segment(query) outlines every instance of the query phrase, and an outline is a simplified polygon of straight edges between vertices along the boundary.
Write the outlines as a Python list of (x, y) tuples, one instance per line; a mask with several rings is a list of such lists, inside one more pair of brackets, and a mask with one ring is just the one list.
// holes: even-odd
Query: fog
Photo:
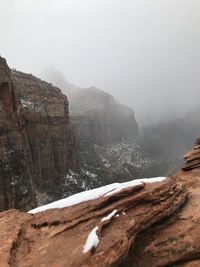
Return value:
[(10, 66), (22, 71), (37, 74), (52, 64), (62, 71), (69, 82), (82, 87), (96, 86), (114, 95), (117, 99), (133, 108), (140, 123), (171, 117), (179, 116), (199, 103), (200, 89), (200, 54), (199, 50), (200, 46), (200, 0), (194, 0), (0, 0), (0, 54), (7, 59)]

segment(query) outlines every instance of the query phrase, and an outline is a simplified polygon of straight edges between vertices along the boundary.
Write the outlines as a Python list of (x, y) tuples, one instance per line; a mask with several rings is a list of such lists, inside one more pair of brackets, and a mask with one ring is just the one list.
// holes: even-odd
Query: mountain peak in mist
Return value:
[(49, 65), (46, 69), (42, 71), (39, 75), (40, 78), (47, 81), (51, 83), (55, 86), (59, 88), (63, 91), (63, 93), (70, 97), (72, 95), (77, 92), (80, 88), (74, 85), (69, 83), (62, 71), (57, 68), (57, 67), (53, 65)]
[[(65, 86), (69, 86), (70, 85), (67, 80), (64, 74), (56, 67), (52, 64), (53, 65), (50, 65), (39, 74), (39, 76), (43, 79), (48, 81), (54, 84), (55, 86), (60, 87), (64, 84)], [(60, 85), (60, 86), (58, 85), (59, 83)]]

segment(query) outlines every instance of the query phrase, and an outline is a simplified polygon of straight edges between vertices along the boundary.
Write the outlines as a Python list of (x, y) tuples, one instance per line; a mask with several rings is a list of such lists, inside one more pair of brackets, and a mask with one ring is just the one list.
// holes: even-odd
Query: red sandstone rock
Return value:
[[(181, 266), (187, 267), (200, 266), (200, 206), (199, 207), (200, 199), (200, 160), (197, 155), (199, 152), (192, 150), (186, 156), (186, 162), (182, 168), (188, 171), (182, 171), (173, 176), (176, 180), (185, 184), (189, 193), (188, 196), (188, 201), (185, 203), (183, 208), (177, 214), (166, 220), (152, 227), (144, 233), (140, 234), (136, 240), (135, 246), (131, 251), (127, 260), (124, 266), (136, 267), (147, 267), (151, 266), (155, 267), (166, 266)], [(194, 154), (196, 157), (194, 160)], [(139, 258), (139, 261), (135, 260)]]
[(199, 167), (200, 167), (200, 148), (199, 144), (200, 140), (200, 137), (198, 137), (195, 143), (195, 145), (193, 149), (194, 150), (189, 151), (188, 153), (184, 155), (185, 162), (182, 167), (182, 169), (186, 171), (189, 170)]
[[(43, 266), (108, 266), (130, 266), (128, 265), (123, 265), (129, 256), (129, 251), (134, 247), (135, 241), (140, 233), (149, 229), (155, 224), (171, 216), (185, 203), (187, 196), (187, 190), (183, 183), (179, 182), (169, 177), (166, 181), (127, 188), (117, 194), (85, 202), (68, 208), (50, 210), (32, 216), (28, 214), (21, 213), (21, 217), (17, 217), (19, 213), (14, 210), (7, 213), (2, 213), (0, 223), (0, 240), (2, 240), (2, 235), (7, 235), (7, 239), (11, 240), (5, 249), (0, 250), (0, 257), (4, 257), (5, 261), (0, 266), (30, 267)], [(97, 248), (87, 253), (83, 253), (83, 248), (88, 235), (95, 226), (98, 226), (97, 234), (100, 241)], [(101, 223), (101, 219), (111, 213), (115, 209), (120, 217), (114, 217)], [(13, 227), (16, 229), (14, 234), (8, 230)], [(15, 222), (10, 219), (16, 217)], [(7, 265), (4, 264), (7, 259)]]

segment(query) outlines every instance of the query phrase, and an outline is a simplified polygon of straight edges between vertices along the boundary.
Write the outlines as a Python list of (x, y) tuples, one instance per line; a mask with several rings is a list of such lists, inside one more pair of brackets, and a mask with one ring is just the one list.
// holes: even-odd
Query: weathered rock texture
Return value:
[(35, 198), (33, 192), (33, 188), (31, 178), (31, 170), (28, 163), (27, 158), (27, 151), (23, 136), (20, 130), (20, 123), (17, 110), (17, 102), (14, 95), (13, 86), (11, 79), (10, 70), (4, 58), (0, 58), (0, 210), (11, 208), (11, 207), (22, 208), (33, 206), (35, 203)]
[(62, 94), (59, 89), (31, 75), (16, 71), (12, 71), (12, 80), (16, 96), (20, 103), (18, 109), (21, 127), (22, 132), (30, 152), (31, 160), (32, 178), (34, 183), (39, 191), (44, 192), (53, 196), (58, 197), (62, 191), (63, 177), (67, 173), (69, 169), (76, 169), (78, 165), (77, 162), (76, 147), (74, 138), (72, 134), (69, 122), (68, 101), (66, 96)]
[(67, 96), (63, 95), (59, 89), (31, 75), (15, 71), (11, 72), (4, 58), (0, 58), (0, 149), (1, 163), (0, 170), (0, 210), (7, 209), (12, 207), (26, 209), (34, 206), (39, 202), (45, 202), (41, 199), (56, 199), (62, 194), (63, 182), (64, 177), (69, 169), (76, 169), (78, 165), (77, 159), (75, 142), (70, 128)]
[[(1, 213), (0, 218), (0, 232), (1, 252), (0, 250), (1, 261), (0, 266), (18, 266), (22, 267), (37, 266), (93, 266), (129, 266), (124, 264), (126, 260), (129, 256), (129, 252), (134, 245), (137, 237), (140, 233), (150, 228), (156, 223), (158, 223), (174, 214), (185, 202), (187, 197), (187, 191), (184, 184), (169, 177), (163, 182), (145, 185), (140, 185), (126, 189), (116, 194), (85, 202), (68, 208), (51, 210), (35, 215), (20, 213), (14, 210)], [(97, 233), (100, 241), (98, 247), (87, 253), (83, 253), (83, 248), (89, 233), (95, 226), (99, 226)], [(117, 208), (118, 217), (114, 217), (101, 223), (102, 218), (110, 213)]]
[[(7, 211), (0, 214), (0, 255), (1, 259), (0, 266), (30, 267), (41, 266), (77, 266), (91, 266), (150, 267), (167, 267), (178, 266), (187, 267), (200, 266), (200, 205), (200, 167), (191, 170), (178, 172), (174, 177), (168, 178), (161, 182), (140, 185), (127, 188), (113, 195), (103, 197), (66, 208), (50, 210), (33, 215), (22, 213), (16, 210)], [(87, 253), (83, 253), (83, 248), (89, 233), (98, 225), (97, 233), (99, 240), (98, 246)], [(102, 223), (101, 219), (111, 213), (115, 209), (118, 215)]]
[(184, 155), (185, 163), (182, 167), (182, 169), (186, 171), (189, 170), (196, 169), (194, 168), (200, 167), (200, 137), (198, 137), (195, 142), (195, 144), (194, 149), (190, 151), (186, 154)]
[[(140, 234), (136, 240), (135, 244), (130, 253), (129, 257), (124, 266), (136, 267), (134, 266), (145, 267), (153, 266), (157, 267), (164, 266), (182, 266), (187, 267), (200, 266), (200, 208), (199, 204), (200, 200), (200, 170), (199, 165), (195, 163), (191, 169), (191, 166), (185, 171), (178, 172), (174, 177), (175, 180), (185, 184), (188, 191), (188, 200), (180, 211), (170, 218), (152, 227), (144, 233)], [(196, 152), (196, 148), (192, 151), (185, 155), (186, 160), (191, 159)], [(182, 168), (185, 169), (185, 164)]]

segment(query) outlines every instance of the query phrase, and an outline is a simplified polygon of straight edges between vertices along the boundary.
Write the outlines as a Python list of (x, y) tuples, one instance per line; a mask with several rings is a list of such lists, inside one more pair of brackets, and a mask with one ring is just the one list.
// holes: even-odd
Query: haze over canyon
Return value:
[(0, 205), (0, 267), (187, 267), (200, 266), (200, 106), (200, 50), (200, 0), (60, 0), (0, 0)]

